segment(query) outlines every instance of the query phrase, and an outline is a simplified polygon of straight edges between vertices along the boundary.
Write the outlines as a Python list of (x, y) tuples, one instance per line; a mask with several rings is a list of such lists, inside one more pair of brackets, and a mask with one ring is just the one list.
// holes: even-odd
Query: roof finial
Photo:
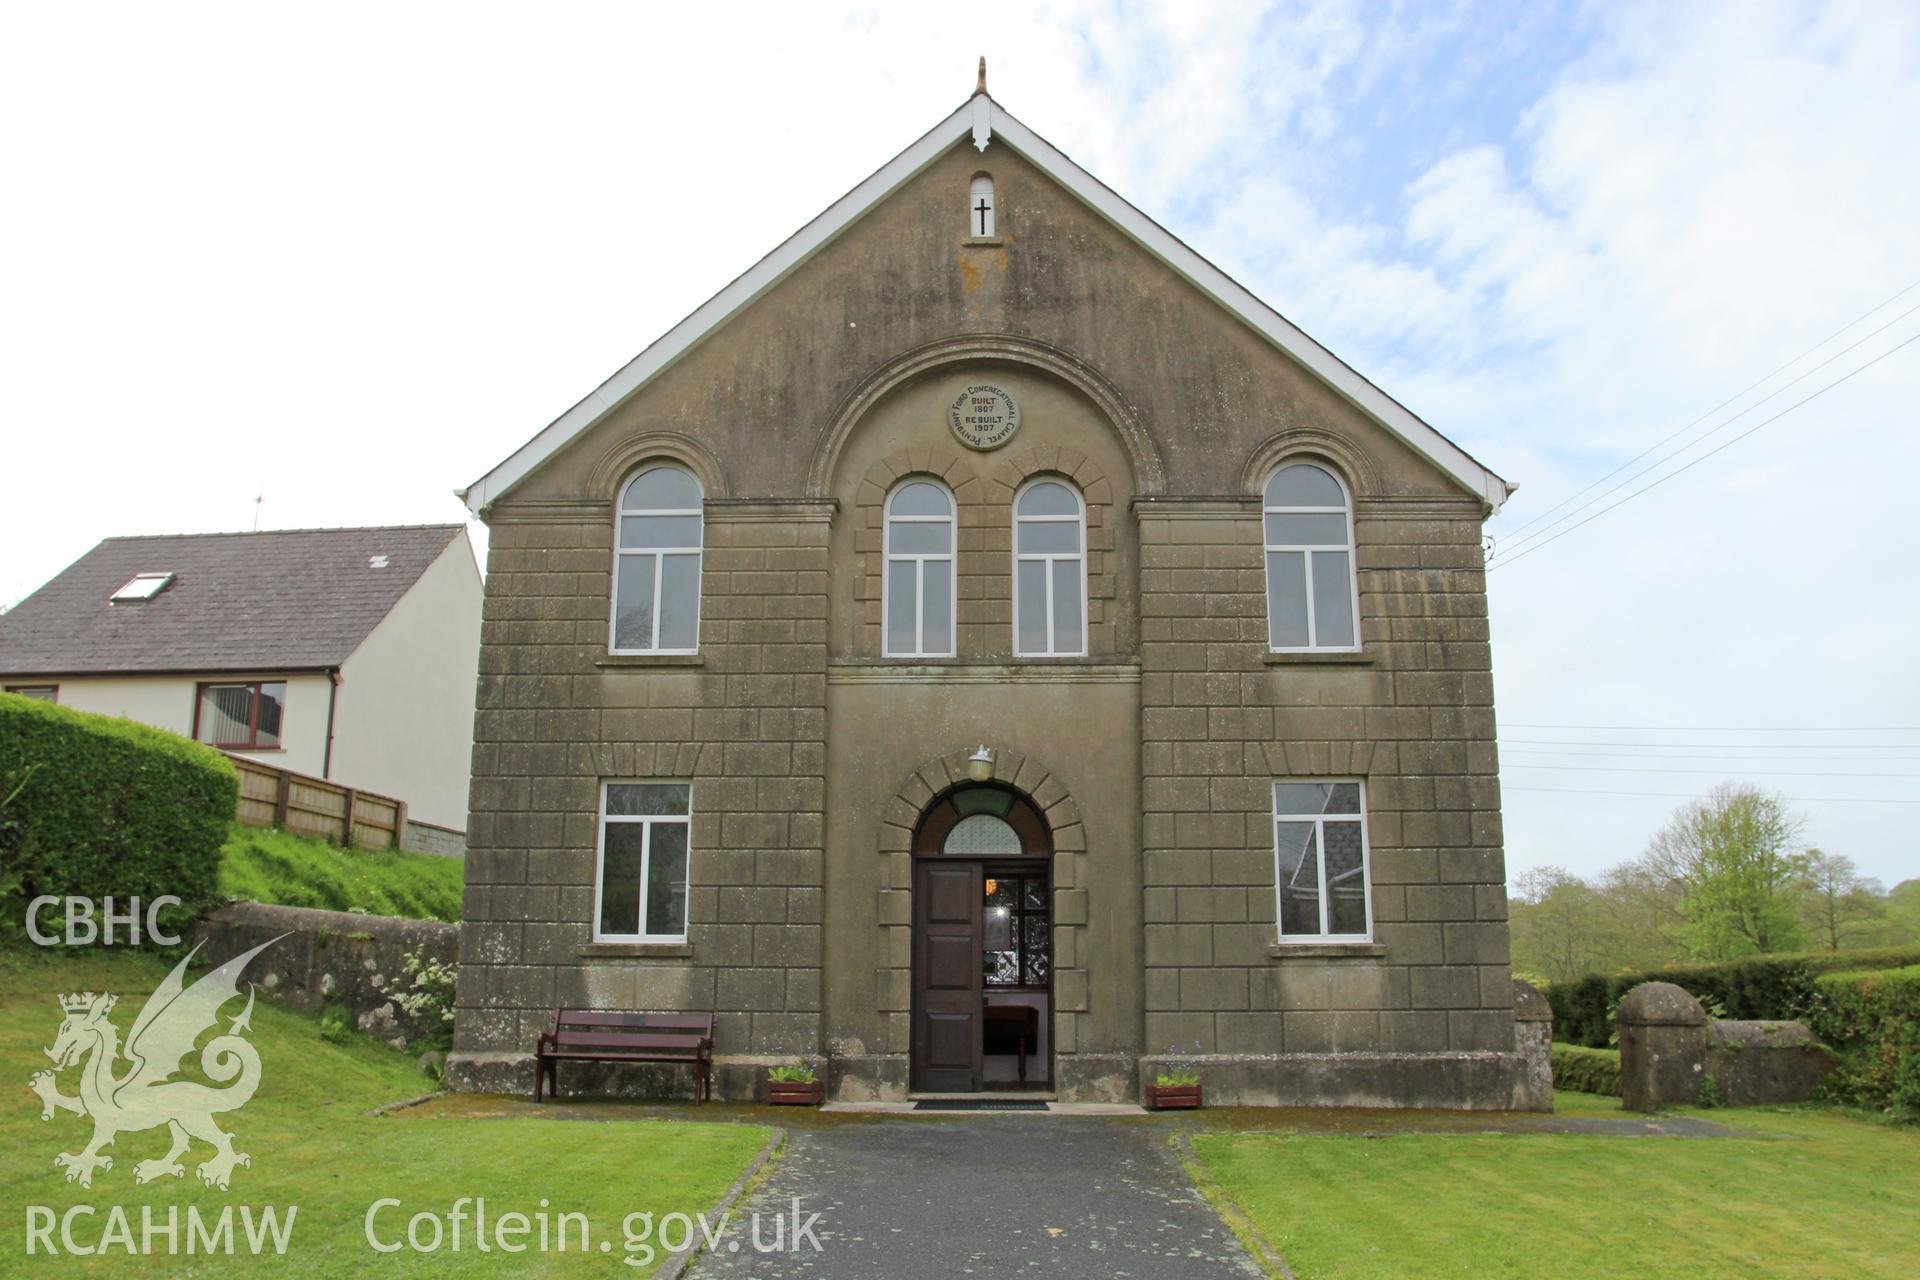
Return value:
[(983, 54), (979, 59), (976, 94), (987, 94), (987, 78), (986, 59)]

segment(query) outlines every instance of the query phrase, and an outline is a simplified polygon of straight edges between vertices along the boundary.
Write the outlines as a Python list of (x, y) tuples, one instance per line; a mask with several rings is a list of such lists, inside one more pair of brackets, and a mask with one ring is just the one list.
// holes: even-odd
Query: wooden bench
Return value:
[(626, 1012), (595, 1010), (560, 1010), (555, 1013), (552, 1030), (539, 1035), (536, 1052), (536, 1103), (542, 1099), (544, 1091), (557, 1097), (557, 1064), (562, 1060), (684, 1064), (695, 1068), (697, 1103), (712, 1097), (714, 1015), (709, 1014)]

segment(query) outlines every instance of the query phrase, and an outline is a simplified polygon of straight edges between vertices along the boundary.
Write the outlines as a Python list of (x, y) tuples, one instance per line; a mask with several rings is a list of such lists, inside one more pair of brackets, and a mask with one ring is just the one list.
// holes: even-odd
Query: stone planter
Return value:
[(1198, 1084), (1184, 1085), (1162, 1085), (1150, 1083), (1145, 1086), (1147, 1108), (1155, 1110), (1196, 1109), (1203, 1105), (1202, 1085)]
[(816, 1080), (810, 1081), (767, 1081), (767, 1104), (772, 1105), (801, 1106), (819, 1106), (823, 1100), (823, 1082)]

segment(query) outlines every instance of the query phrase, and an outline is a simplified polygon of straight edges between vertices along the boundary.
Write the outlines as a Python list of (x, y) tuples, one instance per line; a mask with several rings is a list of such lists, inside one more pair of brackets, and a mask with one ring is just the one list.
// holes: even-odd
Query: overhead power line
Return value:
[[(1678, 449), (1658, 459), (1534, 532), (1516, 537), (1519, 531), (1534, 524), (1549, 512), (1506, 534), (1505, 539), (1510, 547), (1517, 547), (1540, 538), (1549, 531), (1595, 503), (1680, 456), (1882, 333), (1920, 309), (1920, 304), (1916, 304), (1861, 337), (1696, 437)], [(1592, 488), (1675, 437), (1671, 435), (1586, 488)], [(1565, 501), (1571, 501), (1581, 495), (1577, 492)]]
[[(1689, 793), (1662, 793), (1638, 791), (1516, 786), (1503, 786), (1504, 791), (1603, 796), (1626, 796), (1692, 800), (1709, 800), (1711, 796)], [(1843, 803), (1920, 805), (1919, 799), (1811, 796), (1788, 796), (1788, 803)]]
[(1686, 424), (1620, 464), (1610, 471), (1510, 531), (1509, 536), (1518, 534), (1619, 473), (1667, 443), (1685, 433), (1801, 361), (1874, 314), (1920, 286), (1920, 280), (1916, 280), (1854, 318), (1819, 341)]
[(1743, 767), (1749, 763), (1798, 762), (1841, 763), (1845, 762), (1876, 763), (1895, 761), (1920, 761), (1920, 755), (1771, 755), (1741, 756), (1718, 751), (1695, 753), (1637, 751), (1562, 750), (1540, 747), (1518, 747), (1511, 750), (1503, 750), (1504, 755), (1540, 756), (1550, 758), (1584, 758), (1616, 761), (1634, 759), (1678, 760), (1696, 762), (1714, 759), (1726, 759), (1734, 767)]
[(1864, 778), (1896, 778), (1905, 779), (1920, 778), (1920, 773), (1880, 773), (1853, 771), (1751, 770), (1740, 768), (1690, 769), (1662, 767), (1640, 768), (1626, 768), (1615, 766), (1587, 766), (1515, 762), (1506, 763), (1507, 768), (1562, 771), (1595, 772), (1618, 772), (1648, 774), (1666, 774), (1768, 776)]
[(1915, 334), (1837, 378), (1777, 413), (1759, 422), (1705, 453), (1624, 496), (1572, 525), (1522, 550), (1511, 558), (1488, 566), (1489, 572), (1517, 562), (1553, 543), (1647, 492), (1682, 474), (1856, 376), (1920, 339), (1920, 332)]
[(1614, 741), (1583, 741), (1575, 739), (1500, 738), (1501, 745), (1518, 747), (1599, 748), (1641, 751), (1682, 748), (1711, 752), (1733, 752), (1778, 750), (1863, 751), (1920, 750), (1920, 742), (1855, 742), (1827, 743), (1804, 741), (1748, 742), (1744, 743), (1652, 741), (1636, 742)]
[(1559, 724), (1539, 722), (1508, 722), (1507, 728), (1558, 730), (1638, 732), (1920, 732), (1920, 726), (1857, 725), (1851, 726), (1809, 725), (1775, 725), (1745, 726), (1578, 724)]

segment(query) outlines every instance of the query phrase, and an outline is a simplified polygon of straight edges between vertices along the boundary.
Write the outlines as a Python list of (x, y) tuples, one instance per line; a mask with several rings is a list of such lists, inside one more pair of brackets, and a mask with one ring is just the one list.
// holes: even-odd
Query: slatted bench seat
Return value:
[(696, 1102), (711, 1100), (714, 1023), (713, 1014), (630, 1012), (596, 1010), (560, 1010), (555, 1013), (552, 1030), (539, 1035), (536, 1052), (536, 1102), (542, 1100), (543, 1091), (557, 1096), (557, 1064), (562, 1060), (684, 1064), (696, 1070)]

